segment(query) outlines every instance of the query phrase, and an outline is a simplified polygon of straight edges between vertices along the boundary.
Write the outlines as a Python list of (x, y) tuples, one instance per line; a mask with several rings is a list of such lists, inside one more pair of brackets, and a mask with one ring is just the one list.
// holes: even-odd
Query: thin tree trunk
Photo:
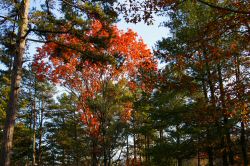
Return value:
[(63, 150), (62, 155), (62, 166), (66, 166), (65, 161), (65, 149), (63, 147), (62, 152)]
[[(213, 114), (213, 116), (216, 110), (216, 107), (215, 92), (214, 84), (213, 83), (211, 73), (209, 64), (207, 60), (208, 60), (205, 54), (204, 55), (205, 59), (206, 69), (208, 80), (207, 80), (209, 88), (211, 95), (211, 103), (213, 107), (213, 112), (214, 110)], [(208, 152), (209, 166), (213, 166), (214, 159), (213, 156), (213, 148), (209, 146), (206, 148), (208, 148)], [(208, 128), (207, 130), (207, 139), (209, 142), (212, 138), (211, 139), (211, 134)], [(207, 97), (207, 95), (204, 96)], [(217, 119), (216, 122), (217, 124)], [(213, 118), (215, 118), (214, 116)]]
[[(223, 132), (222, 142), (223, 154), (223, 164), (224, 166), (228, 166), (228, 163), (227, 156), (229, 156), (229, 160), (231, 165), (233, 165), (234, 164), (233, 155), (231, 144), (231, 140), (228, 125), (228, 119), (225, 113), (226, 113), (225, 95), (225, 93), (224, 88), (222, 75), (221, 70), (221, 65), (219, 64), (217, 65), (218, 75), (219, 82), (220, 94), (220, 98), (221, 104), (223, 115), (223, 120), (225, 133)], [(227, 153), (227, 148), (229, 149), (229, 153)]]
[[(245, 130), (245, 126), (243, 121), (241, 118), (241, 134), (240, 139), (242, 154), (243, 162), (244, 166), (247, 166), (248, 164), (248, 160), (247, 151), (248, 153), (247, 146), (247, 142)], [(237, 55), (235, 55), (235, 69), (236, 81), (239, 85), (241, 83), (240, 80), (240, 72), (239, 59)], [(245, 92), (240, 91), (236, 93), (238, 94), (237, 95), (239, 102), (243, 103), (242, 102), (242, 94)]]
[[(109, 148), (108, 155), (108, 164), (106, 165), (111, 166), (112, 160), (111, 154), (111, 150)], [(120, 158), (121, 153), (120, 153), (118, 158)]]
[(45, 99), (42, 99), (42, 106), (40, 114), (39, 128), (39, 132), (38, 145), (38, 166), (42, 165), (42, 140), (43, 130), (43, 126), (44, 110), (44, 102), (43, 100)]
[(240, 139), (242, 154), (244, 165), (244, 166), (248, 166), (248, 162), (247, 151), (247, 142), (245, 136), (245, 131), (244, 122), (241, 122), (241, 134)]
[(177, 160), (178, 165), (177, 163), (178, 166), (182, 166), (182, 160), (183, 159), (179, 158)]
[[(140, 149), (139, 157), (140, 161), (139, 159), (139, 165), (141, 165), (142, 161), (142, 153)], [(140, 142), (141, 142), (141, 141), (140, 140)], [(142, 144), (141, 145), (142, 147)]]
[(20, 17), (20, 23), (18, 33), (16, 56), (14, 58), (14, 64), (11, 78), (11, 82), (10, 99), (8, 103), (8, 107), (6, 111), (6, 120), (4, 128), (1, 155), (1, 166), (9, 166), (11, 161), (11, 154), (13, 143), (13, 139), (14, 127), (17, 109), (18, 99), (18, 95), (20, 90), (20, 86), (22, 71), (23, 56), (25, 52), (26, 40), (26, 35), (28, 27), (28, 15), (30, 3), (30, 0), (23, 0), (21, 4)]
[[(32, 166), (35, 166), (36, 164), (36, 115), (37, 117), (36, 112), (36, 100), (34, 95), (33, 108), (33, 149), (32, 162)], [(35, 93), (36, 95), (36, 92)]]
[(159, 129), (159, 138), (161, 142), (163, 138), (163, 129)]
[(211, 147), (209, 147), (208, 150), (208, 154), (209, 166), (213, 166), (214, 165), (213, 162), (214, 162), (213, 151)]
[(105, 115), (103, 115), (103, 119), (104, 119), (102, 123), (102, 127), (100, 128), (102, 128), (103, 138), (103, 152), (104, 162), (104, 166), (107, 166), (108, 158), (107, 149), (108, 149), (107, 145), (106, 134), (106, 130), (104, 126), (105, 122)]
[[(202, 88), (203, 92), (206, 102), (208, 102), (207, 90), (205, 82), (204, 74), (202, 74)], [(202, 165), (200, 163), (200, 152), (199, 147), (198, 147), (197, 154), (198, 166)], [(198, 136), (198, 145), (200, 144), (200, 139)]]
[(147, 140), (147, 151), (148, 161), (148, 165), (151, 165), (150, 155), (149, 151), (150, 145), (150, 139), (148, 135)]
[(147, 156), (148, 150), (148, 142), (147, 135), (144, 136), (145, 140), (145, 146), (144, 144), (145, 148), (144, 147), (145, 155), (145, 159), (144, 162), (145, 160), (145, 165), (148, 165), (148, 154)]
[(200, 161), (200, 152), (198, 148), (197, 155), (197, 166), (201, 166)]
[(225, 141), (224, 132), (223, 135), (221, 139), (221, 144), (222, 152), (222, 156), (223, 166), (228, 166), (227, 155), (226, 145)]
[(92, 166), (97, 166), (97, 155), (96, 157), (97, 145), (96, 140), (93, 139), (92, 142), (93, 140), (92, 145)]
[[(180, 133), (179, 129), (179, 125), (176, 126), (177, 139), (176, 137), (177, 142), (178, 152), (180, 149), (179, 150), (180, 147), (180, 142), (181, 144), (180, 140), (180, 136), (179, 131)], [(180, 166), (182, 166), (182, 159), (179, 154), (177, 160), (177, 165)]]
[[(62, 147), (62, 159), (61, 163), (62, 161), (62, 166), (66, 166), (68, 164), (65, 164), (67, 163), (66, 158), (65, 151), (65, 147)], [(65, 116), (63, 113), (62, 118), (62, 127), (64, 130), (65, 126)], [(66, 163), (64, 162), (66, 161)]]
[(136, 143), (136, 134), (134, 134), (133, 141), (134, 155), (134, 159), (133, 164), (136, 165), (137, 163), (137, 156)]
[[(205, 74), (208, 64), (206, 61), (206, 65), (204, 70), (202, 65), (201, 75), (202, 79), (201, 77), (202, 87), (202, 89), (205, 100), (208, 104), (209, 100), (208, 99), (207, 89), (206, 85)], [(199, 61), (202, 62), (203, 61), (201, 56), (199, 56)]]
[(107, 154), (105, 146), (104, 148), (104, 166), (107, 166), (107, 160), (108, 162), (107, 158)]
[(215, 102), (216, 104), (215, 95), (215, 89), (213, 83), (210, 69), (209, 65), (207, 61), (207, 57), (206, 60), (206, 69), (208, 78), (207, 82), (208, 80), (208, 83), (211, 95), (211, 102), (215, 110), (216, 105)]
[(127, 136), (126, 143), (126, 165), (129, 165), (129, 136), (127, 133), (126, 138)]
[[(74, 111), (74, 127), (75, 131), (74, 136), (75, 143), (79, 142), (78, 141), (78, 137), (77, 124), (77, 116), (75, 110), (71, 110)], [(76, 166), (79, 166), (79, 153), (78, 146), (75, 146), (75, 158)]]

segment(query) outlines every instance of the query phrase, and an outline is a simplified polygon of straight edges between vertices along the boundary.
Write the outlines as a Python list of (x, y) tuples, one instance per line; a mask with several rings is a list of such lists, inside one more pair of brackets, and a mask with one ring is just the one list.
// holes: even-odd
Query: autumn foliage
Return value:
[[(129, 29), (127, 32), (120, 31), (116, 26), (107, 27), (102, 23), (96, 19), (92, 24), (90, 29), (80, 38), (73, 37), (67, 34), (50, 37), (50, 38), (56, 41), (45, 44), (42, 48), (39, 48), (34, 65), (37, 71), (39, 80), (46, 78), (57, 84), (59, 84), (76, 92), (79, 96), (79, 104), (78, 109), (83, 112), (82, 120), (89, 128), (91, 136), (92, 135), (98, 134), (100, 126), (98, 118), (87, 105), (86, 101), (90, 99), (94, 99), (101, 93), (103, 84), (108, 81), (111, 81), (117, 83), (123, 79), (127, 79), (127, 87), (133, 91), (140, 87), (142, 89), (146, 91), (152, 90), (153, 85), (147, 86), (149, 78), (141, 73), (149, 73), (157, 71), (156, 63), (150, 51), (141, 39), (139, 39), (136, 33)], [(127, 113), (123, 113), (123, 118), (128, 119), (131, 113), (131, 103), (127, 103)]]

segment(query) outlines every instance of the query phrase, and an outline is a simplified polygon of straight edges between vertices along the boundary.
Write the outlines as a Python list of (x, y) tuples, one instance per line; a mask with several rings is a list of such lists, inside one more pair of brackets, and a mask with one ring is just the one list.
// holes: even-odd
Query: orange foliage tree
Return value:
[[(152, 81), (150, 81), (151, 73), (155, 73), (157, 70), (157, 65), (150, 51), (144, 43), (142, 39), (138, 38), (137, 34), (130, 29), (126, 32), (120, 31), (116, 26), (106, 27), (105, 24), (97, 20), (96, 19), (81, 40), (66, 34), (57, 36), (49, 36), (55, 40), (59, 41), (45, 44), (42, 48), (38, 48), (38, 53), (35, 58), (34, 66), (36, 66), (39, 79), (44, 79), (46, 78), (73, 91), (79, 98), (78, 108), (82, 113), (82, 121), (87, 126), (90, 136), (98, 138), (100, 133), (101, 120), (97, 113), (92, 110), (91, 109), (87, 101), (94, 100), (103, 93), (105, 85), (110, 81), (114, 84), (118, 84), (125, 81), (125, 87), (131, 91), (135, 91), (139, 88), (147, 92), (151, 91), (153, 87)], [(132, 103), (127, 102), (124, 106), (126, 112), (121, 113), (121, 119), (125, 120), (129, 119), (132, 107)], [(85, 58), (91, 54), (91, 57), (96, 57), (96, 59), (90, 60)]]

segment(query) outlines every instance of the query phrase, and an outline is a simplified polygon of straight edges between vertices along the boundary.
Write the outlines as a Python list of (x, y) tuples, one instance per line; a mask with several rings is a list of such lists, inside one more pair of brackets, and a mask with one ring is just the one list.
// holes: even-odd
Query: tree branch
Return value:
[(246, 11), (236, 10), (231, 8), (218, 6), (215, 4), (207, 2), (203, 0), (196, 0), (199, 2), (206, 5), (211, 7), (214, 8), (221, 10), (227, 11), (235, 13), (244, 14), (250, 14), (250, 11)]
[(0, 15), (0, 18), (2, 18), (2, 20), (0, 20), (0, 25), (4, 23), (4, 22), (8, 20), (14, 22), (18, 22), (14, 19), (11, 18), (16, 16), (17, 15), (4, 16)]
[(29, 31), (34, 32), (44, 33), (57, 34), (66, 34), (70, 32), (68, 31), (59, 31), (61, 30), (57, 31), (59, 30), (55, 31), (51, 30), (39, 29), (34, 29), (30, 28)]
[(63, 43), (57, 42), (59, 41), (48, 40), (44, 41), (46, 40), (39, 40), (35, 39), (27, 38), (27, 41), (29, 41), (41, 43), (54, 43), (58, 45), (59, 46), (75, 51), (85, 56), (86, 60), (87, 59), (98, 61), (108, 61), (111, 59), (107, 56), (93, 56), (89, 54), (86, 54), (86, 51), (81, 50), (75, 46), (71, 45), (67, 45)]

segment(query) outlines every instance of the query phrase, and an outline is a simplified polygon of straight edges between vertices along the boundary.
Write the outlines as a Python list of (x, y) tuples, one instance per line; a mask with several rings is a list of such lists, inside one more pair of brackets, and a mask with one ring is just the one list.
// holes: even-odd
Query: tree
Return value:
[[(18, 96), (20, 89), (20, 85), (22, 77), (22, 70), (23, 58), (25, 53), (27, 40), (37, 42), (50, 42), (48, 37), (52, 34), (68, 34), (70, 33), (76, 36), (79, 34), (84, 33), (87, 24), (83, 20), (84, 14), (88, 18), (98, 18), (102, 20), (105, 19), (111, 22), (116, 18), (113, 11), (112, 17), (108, 17), (108, 13), (112, 13), (111, 8), (109, 8), (108, 2), (104, 3), (95, 1), (93, 2), (87, 2), (80, 4), (76, 2), (72, 1), (55, 1), (61, 3), (62, 6), (61, 11), (65, 14), (63, 18), (55, 18), (54, 11), (52, 6), (54, 1), (46, 0), (42, 6), (42, 10), (29, 11), (30, 1), (28, 0), (24, 0), (14, 2), (6, 1), (1, 1), (1, 6), (3, 9), (3, 16), (1, 12), (0, 27), (1, 25), (1, 31), (5, 31), (9, 25), (13, 25), (17, 27), (18, 31), (16, 36), (14, 29), (13, 34), (15, 36), (13, 45), (16, 45), (16, 48), (12, 56), (14, 57), (13, 66), (11, 77), (11, 84), (10, 97), (7, 111), (6, 120), (3, 137), (2, 150), (2, 160), (1, 158), (2, 165), (10, 165), (10, 160), (12, 145), (15, 118), (17, 110), (17, 104)], [(26, 38), (32, 33), (42, 40)], [(63, 24), (68, 21), (71, 21), (71, 24)], [(58, 30), (58, 27), (64, 30), (62, 31)], [(102, 7), (105, 8), (105, 10), (102, 10)], [(87, 57), (91, 59), (91, 57)]]
[[(173, 10), (169, 12), (171, 20), (165, 24), (171, 29), (173, 36), (162, 40), (159, 44), (159, 49), (157, 53), (168, 64), (174, 64), (177, 70), (186, 72), (193, 80), (199, 82), (195, 87), (197, 90), (202, 89), (204, 96), (204, 98), (211, 110), (214, 121), (216, 125), (212, 128), (216, 128), (223, 134), (222, 137), (221, 142), (211, 149), (209, 155), (210, 163), (212, 166), (213, 160), (212, 151), (217, 154), (215, 147), (221, 146), (222, 152), (223, 165), (234, 164), (233, 150), (234, 148), (230, 137), (231, 133), (229, 131), (236, 126), (237, 121), (237, 117), (233, 116), (232, 115), (230, 110), (234, 110), (234, 106), (229, 106), (228, 104), (229, 98), (233, 97), (230, 89), (235, 86), (226, 81), (233, 78), (233, 72), (231, 67), (235, 66), (230, 62), (234, 61), (234, 42), (236, 41), (235, 36), (238, 36), (237, 41), (241, 41), (244, 43), (246, 35), (248, 37), (248, 32), (244, 30), (240, 30), (240, 26), (246, 27), (245, 23), (235, 21), (236, 17), (241, 17), (242, 19), (248, 15), (242, 14), (237, 14), (234, 12), (219, 10), (216, 8), (210, 8), (203, 4), (190, 2), (186, 2), (181, 4), (177, 4)], [(242, 51), (248, 50), (248, 47), (242, 45), (241, 50)], [(210, 126), (207, 131), (208, 136), (212, 135)], [(247, 94), (243, 89), (242, 94)], [(231, 15), (227, 17), (227, 13), (231, 13)], [(222, 29), (222, 25), (228, 25)], [(244, 63), (242, 60), (242, 66), (245, 66)], [(244, 57), (244, 53), (239, 53)], [(243, 76), (246, 81), (247, 79)]]
[[(108, 126), (112, 121), (107, 120), (115, 115), (108, 116), (108, 113), (112, 111), (113, 106), (117, 105), (115, 97), (110, 91), (111, 82), (114, 82), (114, 87), (116, 87), (126, 79), (129, 80), (122, 86), (129, 88), (133, 91), (136, 87), (140, 87), (145, 90), (151, 90), (144, 79), (148, 78), (143, 76), (143, 72), (154, 72), (156, 69), (156, 65), (150, 52), (141, 39), (137, 40), (136, 34), (130, 30), (125, 33), (120, 31), (114, 26), (110, 27), (108, 32), (104, 27), (104, 25), (100, 21), (96, 20), (93, 24), (92, 27), (83, 38), (95, 40), (100, 40), (100, 38), (110, 37), (110, 41), (107, 41), (106, 48), (100, 49), (94, 43), (82, 43), (72, 36), (60, 35), (59, 37), (66, 43), (77, 43), (83, 51), (89, 54), (93, 54), (97, 57), (110, 57), (109, 62), (101, 63), (94, 61), (86, 61), (83, 63), (79, 54), (67, 49), (62, 50), (56, 43), (50, 43), (43, 46), (39, 51), (36, 61), (33, 65), (37, 66), (40, 73), (39, 77), (42, 78), (46, 76), (54, 82), (58, 82), (69, 89), (74, 92), (79, 99), (78, 106), (78, 110), (83, 111), (83, 121), (88, 127), (90, 136), (93, 138), (93, 149), (97, 149), (97, 140), (102, 137), (106, 137), (106, 129), (102, 126)], [(132, 105), (128, 103), (123, 106), (124, 112), (123, 114), (129, 113)], [(92, 161), (93, 161), (92, 165), (96, 165), (97, 163), (96, 155), (94, 152)], [(104, 164), (107, 164), (107, 153), (104, 149)], [(62, 57), (56, 57), (56, 55), (60, 53)], [(46, 59), (50, 59), (50, 62), (45, 63)], [(102, 145), (107, 147), (107, 142)], [(54, 66), (48, 66), (51, 62)], [(107, 98), (111, 97), (110, 102)], [(107, 150), (111, 148), (108, 146)]]
[(10, 165), (10, 161), (12, 145), (13, 136), (15, 119), (17, 106), (17, 98), (20, 88), (21, 77), (22, 69), (22, 64), (25, 48), (26, 43), (26, 39), (25, 37), (27, 32), (28, 26), (28, 16), (30, 1), (28, 0), (24, 0), (21, 4), (19, 16), (20, 16), (20, 24), (17, 37), (17, 42), (16, 44), (17, 48), (16, 53), (14, 59), (12, 75), (11, 79), (10, 100), (9, 98), (8, 108), (6, 112), (6, 120), (4, 129), (3, 140), (2, 148), (1, 165), (6, 166)]
[(63, 93), (58, 98), (58, 103), (50, 106), (50, 109), (45, 112), (44, 135), (45, 136), (43, 148), (44, 149), (42, 158), (41, 159), (41, 164), (54, 165), (59, 162), (63, 165), (89, 165), (88, 157), (90, 156), (90, 147), (89, 149), (90, 142), (87, 136), (85, 128), (81, 122), (81, 116), (77, 109), (77, 99), (73, 94), (69, 94)]

